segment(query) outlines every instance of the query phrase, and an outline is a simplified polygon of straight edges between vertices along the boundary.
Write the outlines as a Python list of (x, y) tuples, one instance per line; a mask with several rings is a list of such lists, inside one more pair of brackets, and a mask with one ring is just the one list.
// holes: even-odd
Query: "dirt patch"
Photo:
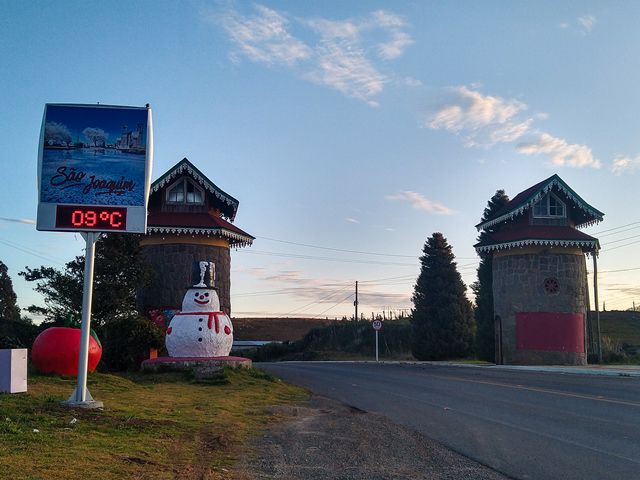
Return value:
[(448, 449), (416, 432), (400, 426), (381, 416), (364, 412), (325, 398), (315, 396), (303, 406), (281, 408), (278, 413), (286, 416), (287, 420), (272, 427), (251, 445), (251, 453), (236, 466), (237, 479), (366, 480), (412, 479), (447, 480), (469, 479), (480, 480), (507, 480), (504, 476)]

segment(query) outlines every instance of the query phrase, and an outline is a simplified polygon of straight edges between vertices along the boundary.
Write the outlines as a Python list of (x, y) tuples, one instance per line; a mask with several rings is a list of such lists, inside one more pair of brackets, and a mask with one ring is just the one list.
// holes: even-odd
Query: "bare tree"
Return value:
[(69, 144), (73, 141), (70, 133), (68, 129), (65, 125), (55, 122), (47, 122), (45, 125), (45, 144), (52, 145), (58, 145)]
[(92, 127), (87, 127), (82, 132), (85, 137), (92, 143), (94, 147), (101, 146), (105, 146), (108, 135), (103, 129)]

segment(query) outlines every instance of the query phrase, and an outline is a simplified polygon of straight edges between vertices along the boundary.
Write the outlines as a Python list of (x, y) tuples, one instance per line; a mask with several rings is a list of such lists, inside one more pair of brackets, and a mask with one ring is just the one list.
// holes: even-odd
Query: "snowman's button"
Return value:
[(199, 318), (199, 322), (202, 322), (203, 320), (203, 318)]
[(198, 337), (198, 341), (201, 342), (203, 342), (201, 341), (203, 340), (201, 336), (199, 339)]
[(199, 331), (202, 331), (202, 327), (199, 327)]

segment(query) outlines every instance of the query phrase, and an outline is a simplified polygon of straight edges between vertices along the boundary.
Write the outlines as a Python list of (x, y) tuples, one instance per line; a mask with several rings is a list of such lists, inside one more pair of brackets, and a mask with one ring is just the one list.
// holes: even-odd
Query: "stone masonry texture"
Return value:
[[(538, 254), (521, 254), (498, 256), (493, 257), (493, 279), (494, 313), (500, 316), (502, 321), (503, 353), (503, 363), (508, 364), (551, 364), (582, 365), (586, 364), (586, 353), (552, 351), (518, 350), (516, 346), (516, 312), (547, 312), (580, 313), (586, 317), (587, 308), (586, 283), (586, 264), (584, 255), (560, 253), (554, 248), (553, 253), (549, 250), (543, 250)], [(544, 281), (548, 278), (556, 278), (560, 286), (559, 292), (554, 294), (547, 293), (544, 288)]]
[(215, 263), (216, 269), (216, 285), (220, 300), (221, 310), (230, 315), (231, 311), (230, 296), (230, 249), (225, 247), (189, 244), (162, 244), (160, 245), (146, 245), (141, 248), (141, 253), (144, 259), (153, 271), (153, 279), (150, 286), (138, 294), (138, 302), (143, 311), (155, 308), (161, 308), (170, 307), (180, 309), (187, 289), (192, 283), (193, 261), (211, 261)]

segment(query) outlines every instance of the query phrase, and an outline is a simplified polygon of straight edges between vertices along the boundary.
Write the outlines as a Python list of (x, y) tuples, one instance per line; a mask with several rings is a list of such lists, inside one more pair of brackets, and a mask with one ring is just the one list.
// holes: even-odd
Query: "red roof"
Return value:
[[(544, 243), (548, 241), (573, 242), (593, 242), (594, 248), (599, 248), (597, 239), (572, 227), (566, 226), (551, 226), (527, 225), (519, 228), (509, 229), (505, 229), (488, 235), (486, 240), (475, 245), (476, 248), (530, 240), (534, 241), (538, 240)], [(584, 244), (579, 246), (585, 246)]]
[(224, 219), (205, 213), (186, 213), (156, 212), (149, 212), (148, 217), (148, 227), (194, 228), (213, 229), (224, 229), (239, 235), (247, 237), (253, 240), (255, 238)]

